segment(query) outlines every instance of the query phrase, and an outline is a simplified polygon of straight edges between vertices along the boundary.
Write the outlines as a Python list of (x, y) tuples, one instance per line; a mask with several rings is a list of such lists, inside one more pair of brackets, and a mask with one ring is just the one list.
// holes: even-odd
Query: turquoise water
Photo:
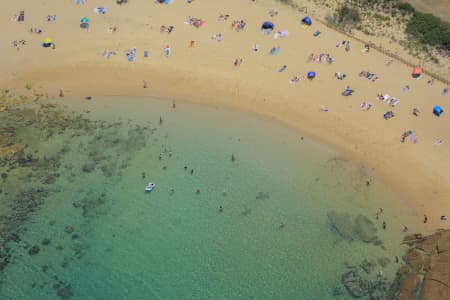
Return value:
[[(44, 118), (56, 117), (58, 121), (45, 121), (46, 128), (54, 126), (53, 134), (37, 137), (36, 128), (18, 126), (18, 132), (29, 144), (25, 151), (48, 165), (40, 174), (38, 166), (11, 169), (1, 186), (4, 203), (22, 190), (44, 188), (48, 191), (41, 205), (13, 230), (20, 236), (20, 241), (8, 241), (12, 260), (1, 273), (1, 299), (346, 299), (351, 298), (341, 284), (341, 275), (365, 260), (373, 261), (373, 268), (366, 277), (376, 281), (376, 272), (382, 270), (385, 278), (392, 279), (396, 268), (395, 256), (401, 256), (405, 249), (400, 244), (404, 223), (413, 231), (421, 227), (413, 211), (370, 170), (307, 138), (301, 139), (300, 134), (271, 121), (223, 109), (177, 103), (176, 109), (169, 100), (123, 98), (95, 99), (90, 101), (71, 99), (56, 102), (66, 106), (63, 112), (51, 107)], [(372, 232), (378, 242), (364, 242), (355, 235), (357, 225), (352, 228), (350, 238), (341, 232), (358, 215), (364, 215), (378, 231)], [(337, 231), (333, 229), (328, 216), (331, 211), (337, 212), (344, 223)], [(156, 184), (155, 190), (146, 194), (143, 189), (150, 180)], [(32, 245), (39, 245), (38, 253), (30, 256), (29, 252)], [(385, 209), (378, 220), (374, 216), (380, 206)], [(387, 221), (387, 230), (381, 230), (382, 219)], [(56, 123), (65, 121), (67, 126), (62, 129)], [(375, 178), (370, 186), (365, 185), (368, 178)], [(24, 176), (29, 170), (38, 175)]]

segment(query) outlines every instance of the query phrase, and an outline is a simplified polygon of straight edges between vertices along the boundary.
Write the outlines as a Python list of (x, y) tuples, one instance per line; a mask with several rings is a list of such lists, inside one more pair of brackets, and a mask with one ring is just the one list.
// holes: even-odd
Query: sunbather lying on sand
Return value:
[(290, 80), (290, 84), (295, 84), (299, 83), (302, 79), (301, 76), (295, 76)]
[(374, 105), (368, 102), (364, 101), (360, 106), (361, 110), (366, 110), (366, 111), (370, 110), (373, 106)]
[(216, 19), (219, 21), (225, 21), (229, 19), (230, 15), (228, 14), (222, 14)]

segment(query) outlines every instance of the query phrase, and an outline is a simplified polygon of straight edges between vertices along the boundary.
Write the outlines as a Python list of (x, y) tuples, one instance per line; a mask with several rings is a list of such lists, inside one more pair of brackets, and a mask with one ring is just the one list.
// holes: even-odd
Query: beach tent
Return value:
[(444, 111), (443, 111), (442, 107), (438, 106), (435, 106), (433, 109), (433, 111), (434, 115), (438, 116), (438, 117), (442, 115)]
[(312, 21), (310, 17), (309, 16), (305, 16), (301, 21), (301, 23), (305, 25), (310, 26), (312, 25)]
[(172, 4), (173, 2), (173, 0), (156, 0), (157, 3), (164, 4)]
[(268, 35), (273, 31), (275, 27), (274, 23), (267, 21), (263, 23), (261, 27), (262, 32), (264, 35)]
[(316, 72), (313, 71), (309, 71), (307, 74), (307, 78), (310, 79), (312, 79), (316, 77)]
[(422, 68), (418, 66), (416, 67), (414, 67), (412, 71), (412, 76), (413, 78), (417, 78), (421, 76), (422, 70)]
[(267, 21), (263, 23), (261, 27), (261, 29), (272, 29), (272, 31), (275, 27), (274, 23)]
[(81, 23), (80, 26), (80, 28), (84, 29), (88, 29), (89, 27), (89, 23)]
[(44, 39), (42, 45), (43, 47), (47, 48), (51, 46), (52, 46), (53, 43), (51, 39), (47, 37), (47, 38)]
[(83, 23), (87, 23), (91, 20), (88, 19), (90, 18), (84, 17), (80, 19), (80, 22)]

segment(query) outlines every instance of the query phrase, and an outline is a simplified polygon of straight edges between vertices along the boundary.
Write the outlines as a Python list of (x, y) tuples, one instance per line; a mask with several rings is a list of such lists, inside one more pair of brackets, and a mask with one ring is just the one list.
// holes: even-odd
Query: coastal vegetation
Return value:
[(435, 16), (431, 14), (416, 12), (413, 16), (408, 22), (406, 26), (405, 32), (410, 35), (411, 38), (419, 42), (424, 44), (433, 46), (438, 47), (446, 51), (450, 51), (450, 23), (446, 22)]

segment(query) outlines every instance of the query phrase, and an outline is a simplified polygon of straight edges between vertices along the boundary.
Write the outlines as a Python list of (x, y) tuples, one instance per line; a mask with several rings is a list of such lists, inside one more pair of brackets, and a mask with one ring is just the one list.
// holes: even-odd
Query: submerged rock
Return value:
[(73, 295), (72, 288), (70, 284), (66, 284), (63, 282), (59, 282), (53, 286), (56, 291), (58, 297), (62, 300), (69, 300)]
[(373, 243), (378, 240), (379, 240), (377, 236), (377, 229), (372, 221), (366, 217), (362, 215), (358, 215), (355, 219), (354, 227), (356, 235), (358, 236), (358, 238), (364, 242), (369, 243)]
[(82, 171), (86, 173), (91, 173), (95, 168), (95, 164), (93, 163), (87, 163), (82, 166)]
[(383, 244), (377, 235), (377, 229), (372, 221), (366, 217), (362, 215), (358, 215), (353, 219), (351, 215), (347, 213), (342, 213), (334, 211), (330, 211), (327, 215), (332, 230), (339, 234), (344, 240), (352, 241), (353, 240), (358, 240), (362, 241), (366, 243), (371, 243), (375, 245), (379, 245)]
[(64, 230), (66, 233), (71, 234), (74, 230), (74, 229), (71, 225), (67, 225)]
[(44, 238), (41, 242), (42, 245), (49, 245), (50, 243), (50, 239), (46, 238)]
[(332, 230), (338, 233), (343, 239), (348, 240), (353, 240), (354, 238), (354, 225), (350, 215), (347, 213), (339, 213), (335, 211), (331, 211), (327, 214)]
[(29, 252), (28, 250), (29, 255), (34, 255), (39, 253), (40, 251), (40, 247), (37, 245), (33, 245), (29, 250)]
[(355, 271), (352, 270), (347, 272), (342, 276), (342, 282), (345, 287), (350, 295), (355, 298), (359, 298), (363, 296), (364, 287), (364, 283), (362, 279)]

